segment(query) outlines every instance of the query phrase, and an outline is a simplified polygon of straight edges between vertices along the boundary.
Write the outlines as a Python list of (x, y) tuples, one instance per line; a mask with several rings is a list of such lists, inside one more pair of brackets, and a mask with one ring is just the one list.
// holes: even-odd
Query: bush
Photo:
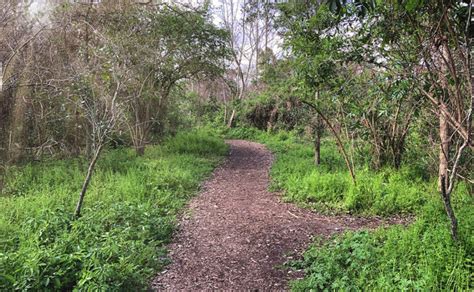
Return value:
[[(305, 253), (302, 261), (292, 263), (293, 267), (302, 268), (306, 271), (306, 277), (301, 280), (292, 282), (291, 286), (294, 291), (346, 290), (355, 291), (408, 291), (418, 290), (429, 291), (468, 291), (472, 289), (473, 247), (473, 241), (469, 229), (474, 223), (474, 214), (467, 205), (463, 206), (458, 205), (458, 214), (461, 221), (461, 233), (463, 237), (459, 243), (454, 243), (451, 239), (447, 221), (440, 204), (435, 206), (426, 207), (435, 211), (428, 216), (420, 216), (417, 221), (408, 227), (394, 226), (387, 229), (380, 228), (374, 232), (361, 231), (357, 232), (349, 232), (341, 236), (335, 237), (332, 241), (323, 243), (319, 241), (312, 245)], [(462, 194), (472, 204), (472, 200), (466, 194)]]
[(120, 149), (107, 152), (99, 162), (84, 203), (83, 216), (76, 220), (71, 219), (87, 163), (79, 159), (36, 163), (10, 170), (7, 179), (6, 194), (0, 198), (0, 290), (130, 290), (145, 289), (151, 276), (166, 262), (164, 245), (170, 238), (175, 225), (175, 217), (177, 213), (197, 190), (202, 179), (210, 172), (228, 150), (222, 140), (199, 131), (190, 133), (182, 133), (168, 140), (161, 146), (149, 147), (144, 157), (136, 157), (131, 149)]

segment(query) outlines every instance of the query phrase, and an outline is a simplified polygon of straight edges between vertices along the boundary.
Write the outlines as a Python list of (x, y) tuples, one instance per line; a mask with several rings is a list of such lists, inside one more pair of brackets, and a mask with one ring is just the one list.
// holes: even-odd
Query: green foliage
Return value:
[(472, 276), (474, 243), (470, 229), (474, 221), (474, 213), (468, 205), (474, 203), (468, 193), (459, 193), (462, 198), (457, 206), (463, 238), (459, 243), (455, 243), (451, 240), (447, 220), (441, 205), (433, 203), (426, 207), (423, 215), (414, 223), (408, 227), (396, 226), (386, 229), (380, 228), (374, 232), (361, 231), (357, 232), (349, 232), (326, 243), (317, 242), (305, 252), (303, 261), (292, 263), (295, 267), (304, 269), (308, 275), (302, 280), (294, 281), (291, 286), (294, 291), (348, 290), (355, 291), (404, 290), (467, 291), (472, 288)]
[(385, 168), (376, 172), (369, 169), (365, 161), (357, 165), (357, 185), (353, 185), (344, 163), (336, 149), (332, 140), (326, 138), (322, 143), (322, 164), (318, 166), (313, 165), (313, 150), (307, 142), (291, 133), (281, 132), (273, 135), (254, 129), (239, 128), (227, 131), (227, 135), (231, 137), (257, 140), (266, 144), (277, 156), (271, 170), (272, 188), (284, 191), (284, 198), (289, 201), (298, 203), (323, 212), (344, 212), (368, 215), (388, 215), (408, 213), (416, 214), (417, 218), (415, 222), (407, 227), (403, 226), (394, 226), (387, 228), (380, 228), (373, 232), (364, 231), (350, 232), (334, 237), (329, 243), (322, 239), (315, 242), (304, 254), (304, 259), (290, 264), (293, 268), (304, 269), (306, 273), (306, 278), (291, 283), (291, 288), (295, 291), (323, 291), (340, 290), (349, 291), (438, 290), (468, 291), (472, 286), (472, 275), (474, 247), (474, 238), (471, 233), (474, 222), (473, 200), (469, 186), (465, 183), (459, 183), (453, 197), (454, 208), (459, 219), (461, 240), (457, 244), (452, 241), (449, 231), (449, 224), (436, 188), (436, 182), (426, 175), (420, 175), (419, 167), (403, 166), (400, 170)]
[(166, 262), (163, 244), (169, 240), (174, 227), (176, 214), (196, 191), (201, 181), (213, 168), (228, 150), (221, 140), (201, 131), (186, 133), (181, 133), (177, 137), (168, 139), (162, 146), (150, 147), (144, 157), (136, 157), (131, 149), (120, 149), (107, 152), (99, 162), (89, 190), (82, 217), (72, 221), (73, 210), (83, 178), (86, 165), (84, 160), (69, 160), (35, 163), (9, 170), (7, 182), (7, 193), (0, 197), (0, 290), (114, 290), (135, 290), (147, 287), (149, 278)]
[(285, 132), (280, 132), (273, 135), (253, 128), (235, 128), (227, 131), (227, 137), (258, 140), (266, 144), (276, 155), (276, 160), (271, 168), (272, 188), (284, 191), (284, 200), (299, 203), (323, 212), (334, 212), (371, 215), (389, 215), (403, 213), (414, 213), (437, 193), (434, 187), (435, 183), (419, 176), (418, 168), (413, 169), (409, 166), (404, 166), (400, 169), (385, 168), (377, 172), (371, 171), (366, 164), (359, 164), (356, 171), (357, 179), (357, 185), (353, 184), (341, 156), (338, 152), (334, 143), (331, 139), (323, 139), (321, 146), (321, 165), (315, 166), (313, 162), (313, 148), (309, 143), (291, 133)]
[(169, 150), (174, 151), (178, 153), (185, 153), (197, 155), (208, 156), (212, 156), (216, 154), (216, 150), (219, 155), (222, 155), (226, 153), (227, 146), (223, 144), (221, 139), (212, 135), (209, 131), (204, 131), (202, 130), (195, 135), (189, 135), (189, 133), (179, 133), (174, 137), (168, 140), (166, 144)]

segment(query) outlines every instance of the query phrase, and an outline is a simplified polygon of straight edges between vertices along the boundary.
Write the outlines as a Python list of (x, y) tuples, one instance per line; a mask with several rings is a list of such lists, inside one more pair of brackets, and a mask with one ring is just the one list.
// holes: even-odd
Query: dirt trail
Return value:
[(228, 142), (231, 148), (228, 160), (216, 170), (211, 178), (205, 183), (201, 194), (191, 201), (188, 214), (183, 216), (179, 228), (169, 249), (172, 262), (153, 282), (153, 289), (171, 291), (184, 290), (188, 291), (205, 290), (286, 290), (289, 279), (294, 278), (294, 274), (280, 267), (295, 254), (300, 254), (315, 235), (327, 235), (344, 230), (377, 226), (380, 220), (345, 217), (335, 217), (319, 215), (291, 204), (281, 202), (277, 194), (268, 192), (269, 170), (272, 160), (272, 155), (263, 145), (246, 141), (234, 140)]

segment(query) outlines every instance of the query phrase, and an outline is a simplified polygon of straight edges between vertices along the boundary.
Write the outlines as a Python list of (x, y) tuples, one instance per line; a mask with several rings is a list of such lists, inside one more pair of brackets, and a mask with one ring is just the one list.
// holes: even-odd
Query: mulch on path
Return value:
[(281, 202), (278, 194), (268, 192), (269, 171), (272, 161), (272, 154), (261, 144), (238, 140), (230, 140), (230, 154), (226, 162), (220, 166), (203, 186), (203, 191), (189, 203), (188, 211), (182, 216), (179, 229), (169, 247), (171, 264), (152, 281), (153, 289), (171, 291), (184, 290), (188, 291), (211, 290), (287, 290), (288, 281), (297, 275), (281, 267), (284, 263), (298, 255), (305, 249), (315, 235), (326, 236), (349, 229), (372, 228), (381, 224), (382, 220), (343, 216), (326, 216), (317, 214), (288, 203)]

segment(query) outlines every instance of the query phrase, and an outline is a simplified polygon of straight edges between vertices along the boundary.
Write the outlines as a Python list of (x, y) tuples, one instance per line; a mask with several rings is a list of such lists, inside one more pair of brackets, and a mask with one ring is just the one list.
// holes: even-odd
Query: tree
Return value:
[[(472, 1), (390, 1), (386, 2), (374, 1), (335, 1), (331, 0), (288, 4), (283, 10), (290, 36), (290, 44), (303, 65), (299, 71), (308, 77), (309, 81), (316, 80), (313, 76), (325, 76), (317, 73), (321, 68), (327, 68), (336, 74), (326, 74), (333, 77), (342, 76), (340, 72), (331, 70), (339, 65), (352, 64), (364, 70), (357, 69), (351, 72), (359, 74), (365, 70), (370, 70), (378, 76), (386, 76), (397, 82), (383, 81), (386, 85), (372, 87), (369, 92), (381, 91), (382, 96), (391, 96), (399, 90), (401, 86), (405, 87), (404, 98), (384, 101), (375, 96), (371, 103), (351, 103), (364, 110), (362, 125), (368, 129), (373, 139), (373, 147), (381, 161), (388, 148), (392, 153), (395, 166), (399, 166), (409, 125), (398, 120), (410, 121), (417, 110), (432, 113), (438, 118), (439, 154), (439, 164), (438, 177), (440, 194), (451, 223), (451, 231), (453, 239), (457, 240), (457, 221), (451, 205), (451, 196), (466, 152), (473, 149), (472, 113), (474, 104), (473, 93), (473, 78), (471, 68)], [(367, 106), (374, 102), (386, 104), (390, 109), (390, 119), (385, 121)], [(343, 53), (319, 57), (326, 52), (324, 44), (336, 42), (338, 37), (344, 40), (332, 50)], [(337, 87), (343, 89), (342, 83), (331, 87), (338, 91)], [(324, 80), (323, 84), (327, 85), (332, 80)], [(326, 66), (330, 60), (334, 65)]]
[[(230, 99), (235, 103), (239, 103), (245, 96), (247, 92), (249, 84), (253, 77), (258, 47), (258, 38), (256, 34), (252, 33), (252, 27), (247, 20), (247, 15), (248, 11), (244, 8), (248, 5), (246, 0), (220, 0), (221, 5), (219, 18), (224, 29), (228, 30), (230, 34), (228, 42), (231, 52), (231, 66), (226, 75), (227, 82), (231, 88), (235, 87), (236, 90), (230, 90), (236, 93)], [(232, 127), (236, 114), (236, 109), (234, 105), (227, 123), (227, 127)]]
[(77, 105), (81, 109), (90, 129), (90, 152), (88, 168), (79, 196), (74, 215), (75, 218), (80, 217), (85, 196), (97, 162), (104, 147), (109, 140), (112, 133), (117, 129), (120, 122), (123, 118), (123, 101), (127, 100), (122, 89), (122, 82), (129, 79), (129, 71), (124, 63), (115, 43), (102, 33), (90, 23), (85, 24), (91, 28), (91, 35), (86, 36), (89, 41), (82, 43), (82, 49), (87, 52), (86, 58), (79, 58), (70, 66), (75, 75), (72, 78), (73, 82), (67, 90), (66, 95), (68, 101)]
[[(153, 126), (163, 127), (164, 117), (167, 113), (168, 101), (172, 89), (181, 81), (191, 78), (212, 78), (219, 75), (224, 70), (224, 61), (229, 53), (227, 46), (227, 32), (216, 27), (210, 20), (207, 8), (191, 9), (176, 5), (165, 5), (154, 8), (148, 7), (120, 7), (101, 16), (115, 24), (108, 27), (107, 34), (111, 36), (118, 47), (124, 63), (132, 71), (129, 82), (125, 85), (128, 89), (131, 99), (127, 121), (133, 143), (138, 155), (143, 155), (146, 144), (150, 142), (150, 134)], [(123, 36), (125, 31), (131, 32), (127, 36)]]
[[(464, 1), (432, 1), (427, 2), (409, 1), (401, 4), (376, 5), (370, 16), (374, 19), (372, 28), (365, 30), (383, 41), (382, 54), (386, 59), (415, 64), (400, 71), (405, 76), (412, 76), (416, 81), (416, 90), (423, 95), (427, 102), (426, 110), (432, 111), (438, 117), (439, 149), (439, 168), (438, 173), (439, 189), (446, 211), (451, 223), (451, 231), (453, 239), (457, 240), (457, 220), (451, 205), (451, 195), (455, 186), (458, 172), (462, 162), (462, 158), (468, 150), (473, 148), (472, 113), (474, 105), (473, 88), (473, 77), (470, 72), (471, 64), (470, 26), (472, 11), (472, 0), (467, 6)], [(395, 22), (402, 25), (393, 25)]]
[[(28, 66), (31, 55), (31, 44), (34, 39), (43, 29), (38, 29), (37, 33), (32, 32), (31, 24), (25, 21), (29, 4), (29, 1), (16, 1), (13, 0), (0, 3), (0, 103), (0, 191), (2, 190), (3, 184), (3, 173), (9, 162), (20, 159), (18, 154), (22, 141), (18, 139), (24, 129), (23, 120), (24, 122), (25, 96), (25, 87), (20, 86), (18, 81), (27, 77)], [(11, 150), (16, 150), (13, 156)]]
[[(317, 2), (313, 3), (292, 3), (282, 7), (282, 15), (279, 21), (282, 26), (286, 29), (287, 43), (295, 54), (295, 60), (294, 64), (298, 78), (303, 81), (297, 85), (301, 88), (306, 88), (299, 94), (303, 103), (311, 107), (316, 113), (314, 129), (319, 129), (322, 120), (334, 136), (338, 147), (354, 183), (356, 182), (355, 169), (335, 124), (329, 117), (332, 113), (334, 103), (333, 96), (338, 96), (340, 90), (348, 80), (341, 77), (346, 69), (341, 60), (343, 57), (342, 50), (343, 45), (341, 33), (332, 29), (337, 25), (339, 20), (329, 11), (328, 6)], [(319, 162), (320, 136), (320, 131), (316, 130), (314, 139), (315, 153), (315, 162)]]
[(74, 215), (77, 219), (80, 216), (83, 203), (95, 166), (104, 147), (108, 141), (111, 133), (115, 130), (123, 115), (121, 106), (118, 100), (119, 93), (121, 88), (120, 78), (116, 74), (115, 69), (104, 68), (101, 64), (97, 64), (98, 68), (84, 73), (79, 78), (77, 86), (80, 106), (83, 110), (86, 118), (89, 123), (92, 130), (92, 155), (90, 159), (86, 175), (83, 183)]

